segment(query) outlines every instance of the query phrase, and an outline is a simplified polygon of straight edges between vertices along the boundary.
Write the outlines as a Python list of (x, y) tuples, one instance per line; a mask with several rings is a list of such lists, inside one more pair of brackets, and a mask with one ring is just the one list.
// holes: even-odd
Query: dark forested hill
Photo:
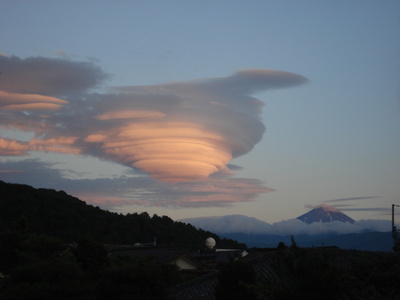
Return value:
[(70, 242), (89, 237), (103, 243), (123, 243), (127, 244), (140, 243), (151, 243), (156, 236), (158, 245), (169, 245), (201, 247), (206, 239), (211, 236), (216, 240), (219, 247), (242, 247), (246, 246), (230, 239), (222, 239), (217, 235), (207, 231), (197, 229), (192, 225), (174, 221), (166, 216), (149, 216), (147, 212), (129, 214), (125, 215), (111, 212), (95, 207), (67, 194), (63, 191), (57, 191), (49, 189), (36, 189), (27, 185), (6, 183), (0, 180), (0, 231), (26, 226), (29, 232), (49, 235)]

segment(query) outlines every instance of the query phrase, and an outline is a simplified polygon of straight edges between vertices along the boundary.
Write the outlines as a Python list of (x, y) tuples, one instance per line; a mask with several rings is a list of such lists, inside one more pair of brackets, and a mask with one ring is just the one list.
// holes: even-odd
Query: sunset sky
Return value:
[(150, 214), (166, 215), (174, 219), (242, 214), (271, 223), (294, 218), (323, 203), (335, 206), (354, 219), (391, 219), (391, 203), (400, 204), (400, 1), (48, 1), (19, 1), (3, 0), (0, 6), (0, 180), (65, 191), (89, 203), (116, 212), (129, 213), (146, 211)]

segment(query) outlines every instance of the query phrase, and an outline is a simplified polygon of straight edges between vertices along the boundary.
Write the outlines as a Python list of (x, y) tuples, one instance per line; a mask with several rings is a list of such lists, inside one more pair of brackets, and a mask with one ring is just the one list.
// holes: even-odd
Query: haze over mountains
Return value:
[(255, 218), (242, 215), (232, 215), (181, 219), (181, 221), (191, 224), (196, 227), (223, 234), (230, 233), (258, 234), (284, 235), (289, 234), (305, 234), (309, 235), (322, 234), (335, 234), (358, 233), (366, 231), (371, 231), (386, 232), (391, 230), (391, 222), (388, 220), (374, 220), (372, 219), (355, 221), (337, 209), (330, 205), (323, 204), (313, 209), (309, 212), (294, 219), (285, 220), (270, 224)]
[(351, 248), (363, 250), (386, 251), (391, 251), (392, 242), (391, 237), (391, 221), (387, 220), (363, 220), (355, 221), (334, 207), (327, 205), (322, 205), (315, 208), (309, 212), (296, 218), (282, 221), (270, 224), (254, 218), (241, 215), (233, 215), (184, 219), (180, 221), (192, 224), (193, 226), (214, 232), (225, 237), (238, 240), (240, 242), (245, 243), (250, 247), (275, 247), (281, 241), (289, 244), (291, 240), (291, 236), (294, 236), (297, 243), (301, 246), (310, 246), (333, 245), (345, 248)]

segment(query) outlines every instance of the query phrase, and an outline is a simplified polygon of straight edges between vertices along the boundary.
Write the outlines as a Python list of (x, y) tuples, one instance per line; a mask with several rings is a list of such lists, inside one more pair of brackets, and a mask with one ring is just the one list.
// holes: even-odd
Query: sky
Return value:
[[(334, 206), (356, 220), (391, 219), (391, 205), (400, 203), (400, 1), (118, 1), (21, 1), (2, 0), (0, 6), (0, 180), (62, 190), (91, 204), (120, 213), (146, 212), (176, 219), (243, 214), (270, 223), (294, 218), (323, 203)], [(400, 207), (395, 215), (400, 221)]]

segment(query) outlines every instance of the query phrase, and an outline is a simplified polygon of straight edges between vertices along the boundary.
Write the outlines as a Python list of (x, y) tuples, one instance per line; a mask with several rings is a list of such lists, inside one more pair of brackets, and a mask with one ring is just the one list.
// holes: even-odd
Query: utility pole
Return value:
[(395, 215), (394, 210), (395, 205), (396, 207), (400, 207), (400, 205), (398, 205), (392, 204), (392, 235), (394, 242), (394, 246), (396, 246), (397, 240), (397, 229), (395, 225), (394, 216)]

